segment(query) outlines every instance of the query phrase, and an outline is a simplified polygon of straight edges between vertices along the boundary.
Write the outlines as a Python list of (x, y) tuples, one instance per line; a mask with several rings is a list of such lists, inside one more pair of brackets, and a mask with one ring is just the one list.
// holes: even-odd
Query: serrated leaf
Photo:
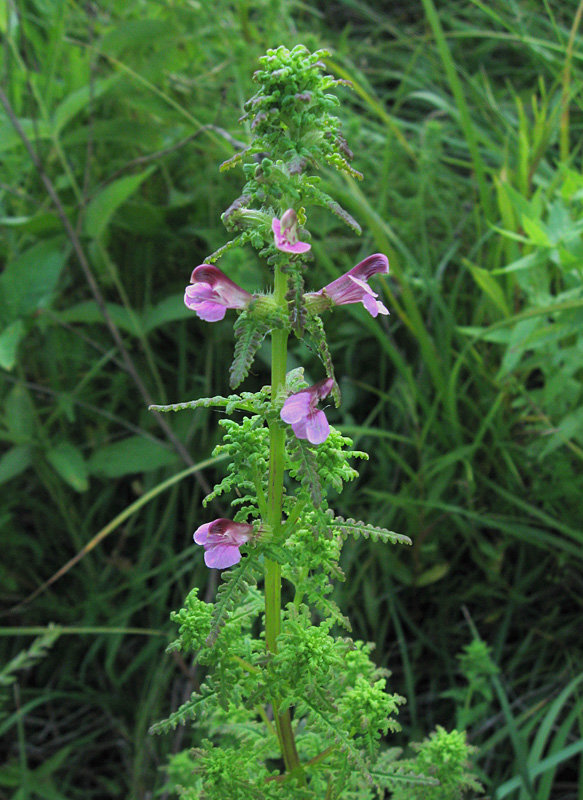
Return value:
[(51, 465), (60, 477), (74, 489), (79, 492), (83, 492), (87, 490), (89, 486), (87, 464), (79, 448), (70, 443), (62, 443), (47, 451), (45, 455)]
[(263, 322), (254, 319), (243, 312), (236, 322), (234, 328), (236, 340), (233, 363), (230, 368), (230, 386), (234, 389), (247, 377), (257, 351), (270, 329), (268, 325)]
[(331, 519), (330, 525), (338, 530), (345, 536), (351, 535), (357, 538), (362, 535), (365, 538), (370, 538), (374, 541), (380, 540), (384, 542), (398, 543), (403, 544), (412, 545), (412, 541), (409, 537), (384, 528), (378, 527), (361, 521), (357, 521), (351, 518), (345, 520), (342, 516), (336, 516)]
[(223, 581), (217, 592), (217, 598), (214, 604), (210, 631), (205, 644), (210, 647), (215, 643), (221, 628), (225, 623), (232, 610), (238, 606), (250, 587), (255, 585), (262, 572), (254, 559), (247, 557), (236, 566), (228, 571), (222, 573)]
[(158, 722), (151, 726), (149, 730), (149, 734), (159, 734), (176, 728), (178, 724), (184, 725), (187, 720), (195, 719), (197, 707), (201, 705), (207, 698), (207, 696), (193, 693), (190, 699), (183, 704), (166, 719)]
[(327, 377), (334, 381), (331, 393), (332, 393), (336, 407), (339, 407), (341, 403), (341, 392), (335, 378), (334, 368), (330, 352), (329, 351), (323, 323), (319, 316), (313, 316), (306, 320), (305, 326), (316, 348), (319, 357), (325, 369)]
[(141, 173), (117, 179), (107, 186), (96, 195), (87, 207), (84, 222), (85, 233), (92, 238), (98, 238), (105, 230), (116, 211), (139, 187), (156, 169), (156, 166), (152, 166)]
[(316, 452), (305, 440), (299, 439), (292, 433), (288, 437), (288, 451), (292, 463), (290, 467), (290, 474), (298, 480), (304, 488), (308, 489), (310, 496), (315, 507), (318, 508), (322, 501), (322, 488), (316, 464)]

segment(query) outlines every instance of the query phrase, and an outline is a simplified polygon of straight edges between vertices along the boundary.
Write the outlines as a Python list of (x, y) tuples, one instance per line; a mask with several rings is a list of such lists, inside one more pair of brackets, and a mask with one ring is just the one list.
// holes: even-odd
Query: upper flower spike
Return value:
[(386, 315), (390, 313), (381, 301), (374, 299), (379, 296), (368, 286), (367, 281), (376, 273), (388, 273), (389, 265), (387, 257), (382, 254), (374, 254), (365, 259), (346, 273), (317, 292), (305, 294), (305, 298), (307, 307), (319, 297), (328, 297), (334, 304), (338, 305), (362, 302), (367, 311), (374, 317), (380, 314)]
[(208, 523), (201, 525), (195, 532), (193, 536), (195, 543), (204, 546), (205, 552), (204, 558), (206, 566), (210, 568), (225, 569), (239, 562), (241, 558), (239, 548), (251, 538), (253, 527), (246, 523), (237, 523), (225, 518), (220, 518)]
[(292, 429), (297, 437), (301, 439), (306, 439), (313, 444), (320, 444), (325, 441), (330, 431), (330, 427), (324, 412), (317, 409), (318, 400), (325, 398), (331, 392), (334, 381), (329, 378), (290, 396), (285, 402), (280, 413), (282, 420), (292, 425)]
[(286, 210), (280, 219), (274, 217), (272, 221), (272, 228), (274, 235), (276, 248), (284, 252), (297, 253), (304, 253), (311, 249), (311, 244), (298, 241), (297, 234), (297, 229), (298, 219), (295, 211), (291, 208)]
[(188, 308), (194, 310), (201, 319), (212, 322), (222, 320), (226, 312), (226, 308), (233, 308), (246, 309), (254, 296), (244, 290), (232, 281), (217, 267), (203, 264), (194, 269), (191, 276), (191, 285), (187, 286), (185, 290), (184, 301)]

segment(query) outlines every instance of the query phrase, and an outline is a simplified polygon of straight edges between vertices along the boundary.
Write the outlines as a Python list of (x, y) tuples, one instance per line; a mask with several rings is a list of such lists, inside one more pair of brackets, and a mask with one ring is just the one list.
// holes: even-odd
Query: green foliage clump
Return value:
[(461, 800), (468, 797), (469, 792), (482, 792), (483, 788), (470, 767), (469, 758), (477, 749), (467, 744), (465, 732), (454, 730), (448, 733), (444, 728), (437, 726), (436, 730), (421, 743), (414, 743), (410, 746), (418, 753), (415, 758), (400, 761), (400, 768), (409, 768), (418, 775), (436, 778), (439, 782), (439, 786), (415, 786), (415, 784), (397, 784), (393, 791), (393, 800)]

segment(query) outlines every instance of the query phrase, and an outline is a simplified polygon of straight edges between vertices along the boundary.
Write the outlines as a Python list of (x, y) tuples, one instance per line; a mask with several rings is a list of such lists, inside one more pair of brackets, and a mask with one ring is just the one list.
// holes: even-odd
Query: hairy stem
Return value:
[[(270, 438), (270, 457), (267, 505), (268, 522), (276, 542), (281, 532), (285, 443), (285, 432), (277, 421), (272, 421), (269, 426)], [(266, 558), (265, 565), (265, 632), (267, 649), (273, 653), (277, 652), (277, 637), (280, 633), (281, 621), (281, 566), (276, 562)], [(291, 773), (302, 772), (293, 734), (290, 711), (279, 714), (279, 699), (274, 697), (272, 701), (277, 734), (286, 769)], [(288, 331), (284, 329), (275, 329), (272, 334), (272, 376), (271, 385), (272, 397), (274, 400), (285, 385)], [(280, 268), (276, 265), (274, 295), (277, 304), (284, 307), (287, 281)]]

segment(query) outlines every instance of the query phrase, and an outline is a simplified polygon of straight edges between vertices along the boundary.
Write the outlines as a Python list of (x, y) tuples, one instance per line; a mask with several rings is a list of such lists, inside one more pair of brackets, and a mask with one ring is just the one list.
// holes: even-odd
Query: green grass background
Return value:
[[(338, 309), (325, 320), (345, 403), (329, 417), (372, 457), (335, 505), (339, 512), (408, 534), (415, 543), (409, 551), (367, 542), (347, 543), (343, 558), (347, 581), (336, 589), (336, 600), (353, 621), (354, 636), (376, 642), (375, 659), (393, 672), (389, 687), (407, 697), (398, 746), (427, 735), (435, 725), (467, 727), (479, 773), (491, 798), (583, 800), (582, 620), (583, 492), (583, 186), (582, 163), (583, 3), (572, 0), (503, 0), (309, 3), (290, 0), (115, 0), (82, 4), (72, 0), (0, 0), (1, 67), (0, 148), (0, 440), (0, 594), (3, 611), (0, 633), (0, 798), (149, 798), (162, 791), (165, 756), (192, 744), (190, 729), (152, 739), (147, 728), (187, 698), (198, 680), (190, 665), (163, 653), (172, 631), (168, 616), (194, 584), (215, 591), (191, 532), (211, 513), (200, 510), (205, 486), (222, 476), (210, 453), (218, 440), (217, 413), (205, 409), (156, 420), (146, 405), (226, 393), (233, 338), (230, 323), (205, 324), (184, 308), (181, 295), (193, 268), (227, 239), (219, 215), (240, 194), (241, 172), (218, 173), (218, 167), (251, 132), (237, 123), (258, 58), (271, 45), (328, 47), (328, 71), (353, 81), (353, 90), (339, 89), (344, 132), (365, 180), (359, 183), (322, 170), (323, 183), (364, 227), (359, 239), (324, 210), (308, 209), (315, 257), (308, 281), (315, 290), (374, 251), (388, 254), (391, 274), (375, 283), (392, 316), (373, 320), (360, 305)], [(249, 291), (268, 285), (268, 269), (250, 249), (227, 254), (221, 266)], [(297, 342), (291, 356), (317, 381), (322, 374), (314, 355)], [(252, 390), (268, 382), (268, 355), (263, 349), (244, 388)], [(61, 570), (62, 574), (34, 598), (29, 597)]]

